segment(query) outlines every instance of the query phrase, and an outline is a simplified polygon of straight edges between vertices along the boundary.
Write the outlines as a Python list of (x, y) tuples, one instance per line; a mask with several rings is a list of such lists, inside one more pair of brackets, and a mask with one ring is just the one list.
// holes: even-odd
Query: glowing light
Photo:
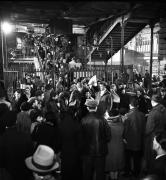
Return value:
[(2, 31), (6, 34), (10, 34), (12, 32), (13, 28), (13, 27), (10, 23), (6, 22), (5, 21), (2, 25)]

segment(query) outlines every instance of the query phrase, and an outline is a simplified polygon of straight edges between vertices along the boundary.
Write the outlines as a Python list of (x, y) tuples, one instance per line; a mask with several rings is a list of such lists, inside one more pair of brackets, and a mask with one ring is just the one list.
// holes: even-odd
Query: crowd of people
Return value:
[(141, 179), (166, 180), (166, 79), (149, 89), (141, 80), (131, 87), (126, 84), (121, 83), (117, 84), (109, 84), (103, 81), (96, 79), (90, 80), (86, 78), (73, 79), (73, 81), (66, 85), (64, 77), (60, 76), (55, 86), (52, 84), (34, 83), (32, 87), (26, 81), (27, 86), (22, 89), (17, 89), (14, 91), (13, 98), (8, 99), (4, 86), (0, 88), (0, 179), (17, 180), (53, 180), (57, 179), (66, 180), (116, 180), (122, 177), (131, 177), (137, 179)]

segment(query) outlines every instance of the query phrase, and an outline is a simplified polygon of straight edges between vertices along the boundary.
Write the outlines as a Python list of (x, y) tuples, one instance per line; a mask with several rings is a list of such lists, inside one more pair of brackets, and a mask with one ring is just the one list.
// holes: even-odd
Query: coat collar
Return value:
[(100, 95), (101, 97), (104, 96), (104, 95), (109, 93), (107, 89), (103, 91), (105, 92), (101, 95), (101, 91), (100, 90)]

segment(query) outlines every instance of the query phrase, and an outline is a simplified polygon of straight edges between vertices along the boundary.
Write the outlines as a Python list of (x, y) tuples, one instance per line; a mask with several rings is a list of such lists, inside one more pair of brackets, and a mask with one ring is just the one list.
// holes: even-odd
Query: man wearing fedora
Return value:
[(145, 154), (146, 166), (147, 170), (151, 168), (151, 164), (152, 165), (155, 158), (154, 153), (152, 149), (153, 140), (154, 136), (154, 134), (163, 130), (166, 130), (166, 108), (160, 103), (161, 101), (161, 95), (157, 93), (156, 93), (152, 95), (151, 100), (152, 107), (153, 107), (148, 116), (146, 125), (145, 140)]
[(88, 99), (87, 99), (85, 103), (89, 112), (86, 116), (82, 119), (81, 124), (79, 140), (80, 144), (80, 151), (82, 156), (83, 168), (83, 180), (92, 180), (95, 176), (95, 180), (104, 180), (105, 178), (104, 172), (105, 170), (105, 158), (108, 152), (108, 148), (107, 144), (110, 140), (111, 136), (111, 130), (109, 126), (107, 121), (96, 113), (97, 109), (98, 102), (96, 100)]
[(48, 146), (44, 145), (39, 145), (32, 157), (31, 156), (25, 159), (25, 163), (28, 169), (30, 169), (33, 173), (34, 180), (56, 180), (54, 173), (57, 168), (59, 167), (59, 163), (56, 160), (56, 156), (53, 150), (53, 149)]

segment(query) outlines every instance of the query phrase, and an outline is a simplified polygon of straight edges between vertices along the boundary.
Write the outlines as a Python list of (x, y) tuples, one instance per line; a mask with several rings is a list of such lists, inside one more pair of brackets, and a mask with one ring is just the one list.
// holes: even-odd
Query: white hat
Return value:
[(59, 167), (59, 163), (57, 162), (55, 162), (55, 157), (56, 157), (54, 153), (53, 149), (50, 148), (50, 147), (43, 145), (39, 145), (37, 149), (33, 155), (33, 156), (26, 158), (25, 163), (27, 167), (31, 170), (35, 171), (36, 172), (50, 172), (58, 168)]
[(90, 99), (86, 99), (85, 105), (92, 108), (96, 108), (98, 106), (98, 102), (95, 100)]

